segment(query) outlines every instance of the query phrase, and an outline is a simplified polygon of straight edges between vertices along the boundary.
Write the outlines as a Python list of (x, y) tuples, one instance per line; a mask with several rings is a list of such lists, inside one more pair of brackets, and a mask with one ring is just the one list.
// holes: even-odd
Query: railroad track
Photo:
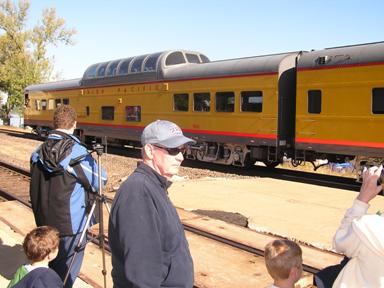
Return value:
[[(0, 162), (0, 195), (8, 199), (15, 199), (30, 207), (29, 198), (29, 172), (19, 167), (14, 167), (7, 163)], [(263, 257), (264, 252), (261, 247), (255, 247), (250, 245), (221, 235), (217, 235), (210, 231), (201, 229), (195, 225), (191, 225), (188, 223), (183, 223), (186, 231), (226, 244), (251, 254)], [(313, 274), (319, 271), (319, 268), (310, 264), (304, 263), (304, 271)], [(319, 248), (313, 247), (307, 245), (304, 249), (320, 250)], [(321, 253), (333, 255), (335, 253), (328, 251), (321, 251)], [(111, 202), (113, 200), (107, 197), (107, 201)], [(275, 237), (267, 236), (272, 239)], [(18, 183), (18, 185), (14, 185), (14, 183)], [(262, 235), (264, 233), (258, 233)], [(302, 242), (301, 245), (303, 247)]]

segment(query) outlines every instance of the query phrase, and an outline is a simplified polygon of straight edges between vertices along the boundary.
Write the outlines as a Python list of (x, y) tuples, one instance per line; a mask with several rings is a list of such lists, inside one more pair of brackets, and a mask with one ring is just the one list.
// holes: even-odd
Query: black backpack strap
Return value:
[(94, 192), (92, 187), (83, 170), (81, 167), (80, 162), (75, 163), (72, 167), (76, 173), (77, 176), (76, 177), (80, 183), (88, 193), (92, 193)]
[[(89, 213), (92, 207), (92, 205), (96, 200), (97, 195), (93, 189), (93, 188), (90, 183), (83, 170), (81, 167), (80, 162), (75, 163), (72, 167), (76, 173), (76, 177), (77, 179), (84, 188), (86, 193), (85, 194), (86, 211)], [(97, 206), (94, 212), (95, 220), (97, 222), (99, 222), (99, 212), (98, 205), (101, 205), (97, 202), (96, 201)]]

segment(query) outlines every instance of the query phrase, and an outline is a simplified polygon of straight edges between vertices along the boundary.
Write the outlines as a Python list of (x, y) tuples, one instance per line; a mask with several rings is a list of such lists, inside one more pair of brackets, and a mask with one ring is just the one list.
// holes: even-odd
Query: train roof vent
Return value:
[(347, 54), (337, 54), (339, 55), (326, 56), (322, 56), (318, 57), (315, 61), (318, 65), (324, 65), (332, 61), (332, 65), (336, 65), (348, 63), (351, 58), (351, 56)]
[(331, 58), (328, 56), (321, 56), (316, 59), (316, 63), (319, 65), (324, 65), (329, 62), (330, 62)]

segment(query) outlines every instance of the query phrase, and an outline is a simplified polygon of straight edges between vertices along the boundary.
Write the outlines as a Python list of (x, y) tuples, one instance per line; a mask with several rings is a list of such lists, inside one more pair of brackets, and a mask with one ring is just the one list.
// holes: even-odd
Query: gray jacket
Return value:
[(175, 209), (168, 197), (166, 189), (171, 185), (165, 178), (143, 163), (139, 163), (137, 168), (121, 186), (116, 195), (112, 206), (109, 224), (109, 242), (112, 252), (112, 276), (115, 288), (140, 287), (140, 288), (171, 287), (189, 288), (193, 287), (193, 264), (183, 227)]

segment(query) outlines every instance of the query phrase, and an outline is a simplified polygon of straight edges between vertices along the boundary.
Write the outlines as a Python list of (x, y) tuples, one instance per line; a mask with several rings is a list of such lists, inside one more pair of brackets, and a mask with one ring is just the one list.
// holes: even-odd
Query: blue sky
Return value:
[(94, 63), (172, 49), (188, 49), (202, 52), (212, 60), (217, 60), (300, 50), (307, 50), (380, 41), (384, 41), (384, 1), (380, 0), (279, 0), (195, 0), (191, 1), (179, 0), (112, 0), (108, 1), (90, 0), (30, 0), (29, 24), (34, 24), (39, 20), (43, 9), (52, 7), (56, 9), (57, 15), (65, 19), (67, 27), (74, 28), (78, 31), (74, 38), (76, 44), (72, 46), (49, 47), (49, 55), (54, 57), (55, 71), (60, 73), (61, 79), (80, 78), (88, 66)]

